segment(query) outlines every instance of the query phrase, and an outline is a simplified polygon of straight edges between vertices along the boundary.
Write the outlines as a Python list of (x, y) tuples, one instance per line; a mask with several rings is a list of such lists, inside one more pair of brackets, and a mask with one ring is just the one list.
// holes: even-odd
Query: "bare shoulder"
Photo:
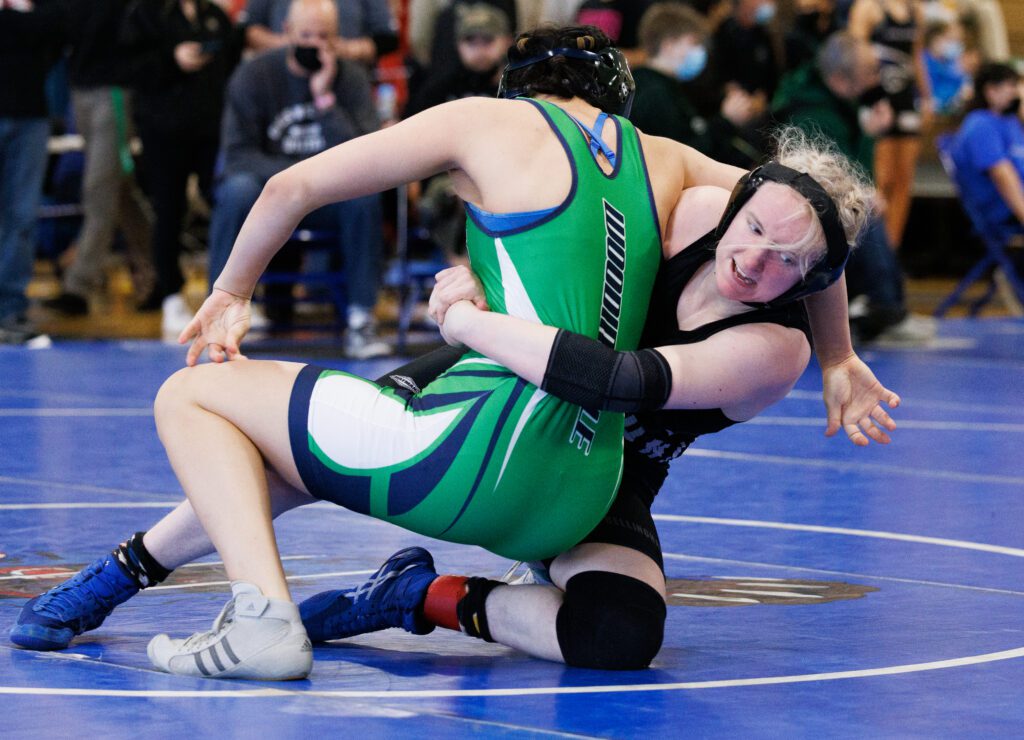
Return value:
[(724, 212), (730, 197), (730, 191), (714, 186), (696, 186), (682, 191), (669, 219), (668, 237), (665, 242), (665, 255), (669, 257), (686, 248), (717, 226)]

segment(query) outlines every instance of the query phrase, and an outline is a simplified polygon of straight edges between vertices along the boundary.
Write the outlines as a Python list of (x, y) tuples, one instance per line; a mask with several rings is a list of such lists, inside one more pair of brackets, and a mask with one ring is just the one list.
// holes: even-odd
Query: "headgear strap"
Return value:
[(773, 307), (799, 299), (828, 287), (840, 277), (850, 254), (850, 248), (834, 202), (821, 185), (808, 174), (800, 172), (772, 160), (760, 166), (741, 178), (734, 189), (722, 218), (715, 231), (715, 247), (742, 207), (767, 180), (791, 187), (810, 203), (822, 226), (826, 243), (826, 254), (809, 269), (804, 277), (791, 288), (773, 300), (762, 304), (747, 304), (757, 307)]

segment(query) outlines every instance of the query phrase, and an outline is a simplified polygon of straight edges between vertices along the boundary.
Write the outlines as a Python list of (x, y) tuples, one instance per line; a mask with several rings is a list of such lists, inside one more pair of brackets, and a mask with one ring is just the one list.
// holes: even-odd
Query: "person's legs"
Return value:
[(34, 241), (33, 236), (46, 166), (49, 125), (45, 119), (22, 119), (0, 118), (0, 322), (14, 321), (24, 314), (29, 304), (25, 292), (31, 276), (34, 256)]
[(268, 484), (263, 460), (291, 486), (305, 490), (292, 457), (288, 426), (288, 411), (293, 382), (303, 366), (297, 363), (247, 361), (204, 365), (178, 371), (161, 387), (154, 406), (157, 429), (173, 468), (195, 512), (222, 559), (230, 579), (255, 583), (268, 598), (290, 599), (273, 532)]
[(211, 216), (209, 254), (209, 282), (211, 289), (224, 267), (241, 227), (263, 188), (263, 183), (253, 175), (245, 173), (237, 173), (226, 177), (216, 189), (215, 201)]
[(156, 218), (152, 241), (152, 258), (157, 274), (157, 283), (152, 303), (179, 292), (184, 282), (179, 263), (181, 248), (180, 237), (186, 206), (186, 188), (189, 172), (190, 156), (188, 140), (164, 135), (144, 128), (142, 132), (144, 149), (146, 153), (149, 190)]
[(64, 275), (63, 288), (66, 293), (84, 298), (101, 284), (105, 265), (118, 221), (121, 201), (119, 195), (123, 176), (119, 154), (118, 131), (110, 88), (103, 87), (89, 90), (75, 89), (72, 93), (76, 124), (85, 141), (85, 165), (82, 188), (83, 225), (78, 239), (75, 260)]
[(373, 195), (336, 204), (340, 245), (346, 271), (350, 306), (368, 313), (375, 307), (378, 297), (382, 248), (381, 206), (379, 195)]
[(910, 208), (916, 165), (920, 149), (920, 139), (916, 136), (893, 136), (880, 139), (876, 144), (875, 160), (877, 185), (886, 202), (886, 209), (884, 215), (887, 237), (892, 248), (898, 250), (902, 243), (903, 235)]
[[(176, 568), (214, 552), (214, 547), (187, 499), (145, 533), (139, 533), (96, 560), (74, 577), (28, 602), (11, 630), (11, 638), (14, 643), (30, 649), (43, 650), (64, 649), (75, 636), (99, 627), (114, 609), (144, 588), (159, 584)], [(316, 501), (306, 493), (289, 485), (273, 470), (267, 469), (272, 514), (275, 518), (286, 511)]]

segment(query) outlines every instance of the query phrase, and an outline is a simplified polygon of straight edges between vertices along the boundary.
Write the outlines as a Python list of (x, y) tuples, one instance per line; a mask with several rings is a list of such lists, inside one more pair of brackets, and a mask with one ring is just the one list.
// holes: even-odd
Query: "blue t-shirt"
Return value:
[(1020, 226), (996, 188), (988, 170), (1000, 162), (1009, 160), (1024, 183), (1024, 127), (1017, 115), (998, 115), (986, 109), (981, 109), (968, 114), (956, 135), (951, 152), (962, 188), (988, 223), (996, 225), (1005, 224), (1007, 234), (1020, 230)]

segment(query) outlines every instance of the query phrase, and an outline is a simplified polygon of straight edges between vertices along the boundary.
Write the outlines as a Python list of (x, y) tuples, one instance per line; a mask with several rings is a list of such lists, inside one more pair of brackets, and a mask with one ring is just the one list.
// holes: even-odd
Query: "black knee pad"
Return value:
[(664, 599), (655, 589), (639, 580), (625, 575), (600, 571), (588, 571), (574, 575), (566, 585), (564, 600), (556, 619), (557, 638), (566, 664), (579, 667), (619, 670), (633, 670), (646, 668), (659, 650), (663, 640), (666, 609)]

